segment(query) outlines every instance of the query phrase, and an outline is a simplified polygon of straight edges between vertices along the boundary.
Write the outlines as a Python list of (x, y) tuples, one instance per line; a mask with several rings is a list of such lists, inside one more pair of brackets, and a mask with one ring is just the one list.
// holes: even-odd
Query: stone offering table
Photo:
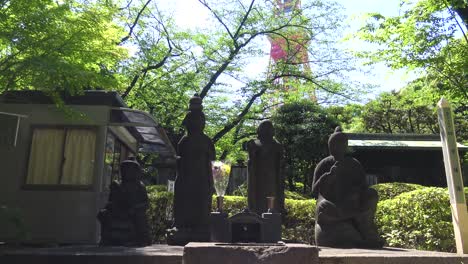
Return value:
[(311, 264), (318, 263), (318, 249), (314, 246), (302, 244), (258, 243), (238, 243), (234, 244), (226, 243), (213, 243), (190, 243), (184, 247), (183, 264), (216, 264), (220, 263), (227, 264), (253, 264), (257, 263), (280, 264), (284, 263), (305, 264)]

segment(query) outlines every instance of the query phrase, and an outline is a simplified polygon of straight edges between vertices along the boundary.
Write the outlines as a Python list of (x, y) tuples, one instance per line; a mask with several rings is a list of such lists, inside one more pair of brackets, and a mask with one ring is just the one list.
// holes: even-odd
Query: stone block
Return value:
[(235, 243), (231, 244), (225, 243), (190, 243), (184, 247), (183, 260), (183, 264), (217, 264), (221, 263), (226, 264), (254, 264), (258, 263), (279, 264), (289, 263), (300, 264), (319, 264), (318, 253), (318, 249), (313, 246), (302, 244), (295, 244), (273, 243), (269, 244), (253, 243)]

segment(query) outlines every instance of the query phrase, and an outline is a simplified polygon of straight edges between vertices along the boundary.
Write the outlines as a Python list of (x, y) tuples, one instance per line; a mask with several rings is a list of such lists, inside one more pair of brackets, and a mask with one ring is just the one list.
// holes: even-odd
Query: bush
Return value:
[(415, 190), (419, 190), (424, 188), (424, 186), (419, 185), (415, 184), (405, 183), (396, 182), (394, 183), (389, 183), (377, 184), (370, 187), (374, 189), (378, 192), (379, 196), (379, 201), (387, 200), (388, 199), (392, 199), (397, 196), (403, 193), (408, 192)]
[(165, 185), (150, 185), (146, 187), (148, 193), (157, 192), (166, 192), (168, 191), (168, 187)]
[[(298, 200), (286, 199), (285, 206), (288, 213), (284, 218), (283, 229), (283, 238), (288, 241), (295, 242), (312, 243), (314, 235), (313, 233), (315, 221), (314, 216), (315, 204), (315, 200)], [(173, 203), (173, 193), (159, 190), (153, 186), (148, 186), (147, 189), (150, 203), (150, 207), (147, 214), (149, 220), (151, 236), (154, 243), (165, 243), (166, 240), (165, 235), (166, 230), (172, 226), (173, 221), (172, 217)], [(224, 196), (224, 211), (230, 216), (238, 213), (248, 206), (246, 197), (236, 196)], [(212, 205), (214, 210), (216, 207), (216, 196), (213, 196)]]
[(316, 204), (315, 200), (310, 199), (308, 200), (299, 200), (285, 199), (285, 207), (288, 214), (284, 217), (283, 224), (283, 232), (282, 236), (285, 241), (292, 242), (305, 243), (314, 244), (314, 236), (315, 214), (315, 208)]
[(381, 201), (378, 205), (376, 216), (376, 223), (379, 228), (380, 235), (386, 239), (388, 246), (426, 250), (447, 251), (451, 252), (455, 251), (455, 247), (450, 205), (447, 190), (443, 188), (428, 187), (401, 194), (392, 199)]
[[(225, 196), (224, 199), (224, 212), (225, 212), (230, 216), (234, 215), (240, 212), (245, 208), (247, 207), (247, 201), (246, 197), (238, 196)], [(217, 196), (213, 195), (212, 203), (212, 207), (213, 211), (216, 210), (216, 197)]]
[(302, 200), (311, 199), (304, 196), (304, 195), (298, 192), (291, 191), (287, 190), (285, 190), (285, 199), (298, 200)]
[(232, 194), (234, 196), (239, 196), (246, 197), (247, 195), (247, 183), (244, 183), (242, 184), (235, 189)]
[(173, 193), (165, 191), (158, 191), (158, 187), (148, 186), (147, 188), (149, 201), (150, 205), (147, 214), (150, 228), (150, 232), (153, 243), (165, 243), (166, 241), (165, 234), (167, 229), (172, 226), (173, 218)]
[[(416, 249), (455, 252), (455, 245), (449, 200), (447, 190), (443, 188), (425, 187), (412, 184), (392, 183), (374, 185), (383, 199), (379, 202), (376, 215), (376, 223), (382, 236), (387, 242), (387, 246)], [(314, 243), (315, 207), (316, 203), (314, 199), (302, 200), (286, 199), (285, 204), (287, 212), (283, 220), (283, 239), (288, 242)], [(165, 243), (165, 231), (172, 226), (173, 193), (159, 191), (157, 187), (149, 186), (148, 190), (150, 202), (150, 207), (148, 214), (152, 237), (155, 243)], [(231, 216), (243, 210), (247, 205), (246, 197), (236, 196), (226, 196), (224, 200), (224, 210)], [(213, 196), (213, 209), (216, 208), (215, 196)], [(464, 192), (468, 193), (468, 187)]]

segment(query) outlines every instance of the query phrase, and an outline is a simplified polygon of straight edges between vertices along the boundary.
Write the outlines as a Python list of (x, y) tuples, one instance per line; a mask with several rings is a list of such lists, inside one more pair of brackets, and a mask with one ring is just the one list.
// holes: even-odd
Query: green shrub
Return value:
[[(445, 188), (424, 187), (412, 184), (388, 183), (374, 186), (385, 199), (379, 202), (376, 215), (376, 223), (382, 236), (386, 239), (388, 246), (425, 250), (446, 251), (451, 252), (455, 251), (455, 245), (448, 192)], [(315, 207), (316, 203), (314, 199), (302, 200), (286, 199), (285, 206), (288, 213), (283, 218), (283, 240), (290, 242), (314, 243)], [(152, 237), (155, 243), (165, 243), (165, 230), (171, 227), (172, 223), (173, 193), (159, 191), (157, 187), (148, 187), (150, 203), (148, 214)], [(247, 205), (246, 197), (236, 196), (226, 196), (224, 200), (224, 210), (231, 216), (243, 210)], [(213, 196), (213, 209), (217, 208), (215, 196)], [(468, 187), (464, 192), (468, 193)], [(411, 189), (415, 190), (404, 192)]]
[(146, 186), (147, 191), (148, 193), (151, 192), (167, 192), (168, 187), (165, 185), (148, 185), (150, 186)]
[[(246, 197), (238, 196), (225, 196), (224, 199), (224, 212), (225, 212), (230, 216), (231, 216), (240, 212), (245, 208), (247, 207), (247, 201)], [(216, 197), (217, 196), (213, 195), (212, 203), (212, 207), (213, 211), (216, 210)]]
[(294, 182), (295, 191), (296, 190), (303, 190), (304, 186), (305, 185), (301, 182)]
[(283, 232), (282, 236), (285, 241), (294, 242), (307, 243), (314, 244), (314, 236), (315, 214), (315, 208), (316, 204), (315, 200), (310, 199), (308, 200), (299, 200), (285, 199), (285, 206), (287, 213), (283, 221)]
[(425, 250), (446, 251), (453, 252), (455, 248), (450, 206), (447, 190), (443, 188), (427, 187), (422, 189), (416, 190), (399, 195), (392, 199), (381, 201), (378, 205), (376, 216), (376, 223), (382, 236), (386, 239), (388, 246)]
[(379, 201), (388, 200), (386, 199), (391, 199), (403, 193), (422, 189), (426, 187), (417, 184), (403, 183), (396, 182), (394, 183), (386, 183), (374, 185), (371, 187), (374, 189), (378, 192), (379, 196)]
[(246, 197), (247, 195), (247, 183), (244, 183), (242, 184), (235, 189), (232, 194), (234, 196), (239, 196)]
[(285, 191), (285, 199), (300, 200), (302, 200), (311, 199), (306, 197), (300, 193), (292, 191), (286, 190)]
[(173, 193), (165, 191), (156, 191), (159, 189), (152, 186), (147, 187), (149, 201), (150, 205), (147, 213), (150, 229), (151, 236), (154, 243), (165, 243), (166, 239), (165, 236), (166, 230), (172, 226), (173, 218)]

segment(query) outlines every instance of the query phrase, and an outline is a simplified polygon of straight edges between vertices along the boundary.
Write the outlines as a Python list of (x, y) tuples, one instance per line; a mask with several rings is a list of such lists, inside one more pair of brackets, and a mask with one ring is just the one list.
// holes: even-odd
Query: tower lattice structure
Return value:
[[(308, 47), (310, 40), (309, 34), (304, 30), (296, 29), (294, 30), (286, 29), (280, 34), (273, 34), (268, 37), (271, 46), (270, 49), (270, 58), (268, 72), (268, 78), (273, 78), (275, 79), (274, 83), (279, 87), (278, 91), (287, 92), (292, 91), (298, 88), (291, 86), (290, 81), (298, 77), (298, 75), (307, 76), (311, 76), (311, 70), (309, 62)], [(276, 0), (275, 15), (280, 16), (288, 17), (296, 15), (301, 11), (301, 0)], [(309, 98), (316, 101), (315, 90), (309, 90), (307, 93)]]

